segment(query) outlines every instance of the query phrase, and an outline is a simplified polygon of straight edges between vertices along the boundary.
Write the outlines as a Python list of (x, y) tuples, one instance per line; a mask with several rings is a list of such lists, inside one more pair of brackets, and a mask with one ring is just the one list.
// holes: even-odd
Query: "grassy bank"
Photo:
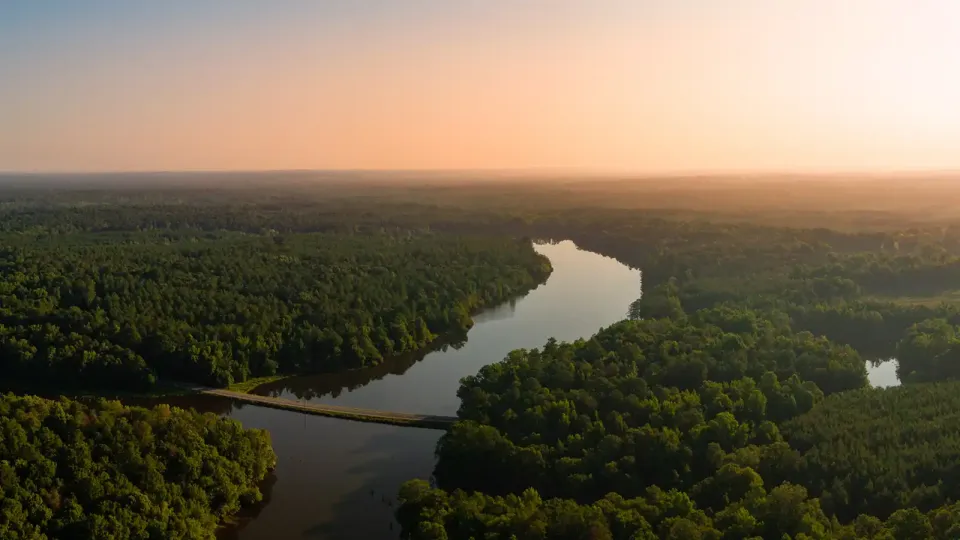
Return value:
[(235, 383), (227, 387), (228, 390), (243, 393), (250, 393), (252, 390), (261, 385), (276, 382), (288, 378), (298, 376), (296, 375), (287, 374), (285, 375), (276, 375), (252, 378), (242, 382)]

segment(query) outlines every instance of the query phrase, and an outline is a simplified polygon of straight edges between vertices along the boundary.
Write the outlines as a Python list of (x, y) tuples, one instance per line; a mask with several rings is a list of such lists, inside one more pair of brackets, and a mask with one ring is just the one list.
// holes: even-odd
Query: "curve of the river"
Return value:
[[(361, 423), (241, 404), (213, 396), (192, 396), (176, 403), (230, 416), (246, 426), (270, 430), (279, 465), (266, 489), (267, 499), (254, 511), (241, 519), (241, 524), (224, 531), (222, 538), (231, 540), (342, 539), (396, 539), (400, 531), (393, 518), (397, 488), (409, 478), (429, 478), (434, 465), (434, 449), (442, 431)], [(513, 349), (540, 347), (551, 337), (566, 342), (589, 336), (601, 328), (624, 318), (630, 303), (641, 295), (640, 273), (610, 258), (578, 249), (571, 241), (538, 245), (534, 248), (551, 260), (554, 270), (547, 282), (520, 299), (478, 314), (464, 344), (446, 345), (425, 354), (395, 359), (371, 369), (342, 374), (295, 378), (255, 389), (258, 394), (336, 405), (437, 415), (455, 415), (460, 402), (455, 395), (462, 377), (475, 374), (482, 366), (501, 360)]]
[[(434, 465), (434, 449), (442, 431), (355, 422), (255, 406), (213, 396), (192, 396), (166, 400), (172, 403), (227, 415), (250, 427), (269, 430), (279, 459), (277, 469), (265, 487), (266, 501), (241, 518), (239, 525), (223, 530), (221, 540), (352, 539), (397, 539), (400, 531), (393, 517), (399, 485), (411, 478), (429, 478)], [(554, 270), (548, 281), (522, 298), (478, 314), (465, 343), (443, 345), (430, 352), (393, 359), (373, 368), (340, 374), (296, 378), (256, 388), (258, 394), (332, 405), (454, 416), (460, 403), (456, 396), (460, 378), (474, 374), (485, 365), (503, 359), (512, 349), (540, 347), (551, 337), (567, 342), (591, 335), (603, 327), (625, 318), (628, 305), (641, 294), (640, 274), (610, 258), (578, 249), (570, 241), (534, 246), (551, 260)], [(878, 364), (866, 363), (871, 385), (880, 387), (898, 385), (895, 360)]]

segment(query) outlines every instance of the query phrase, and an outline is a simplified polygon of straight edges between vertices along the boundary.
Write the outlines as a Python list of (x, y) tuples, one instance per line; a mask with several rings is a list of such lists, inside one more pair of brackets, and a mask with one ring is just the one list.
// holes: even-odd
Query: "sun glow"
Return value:
[(68, 22), (49, 8), (14, 2), (0, 6), (0, 170), (578, 167), (656, 171), (672, 170), (945, 168), (960, 166), (954, 142), (960, 139), (960, 31), (960, 4), (945, 0), (822, 0), (771, 2), (757, 0), (607, 1), (445, 2), (418, 0), (403, 3), (301, 2), (196, 4), (176, 1), (150, 7), (100, 0)]

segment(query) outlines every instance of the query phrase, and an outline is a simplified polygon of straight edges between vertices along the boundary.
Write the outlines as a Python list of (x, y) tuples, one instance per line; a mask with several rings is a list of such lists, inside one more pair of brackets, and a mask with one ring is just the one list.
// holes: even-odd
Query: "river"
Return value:
[[(166, 398), (167, 402), (222, 414), (241, 421), (244, 426), (270, 430), (279, 464), (265, 487), (266, 499), (219, 535), (222, 540), (322, 539), (397, 539), (400, 531), (393, 517), (399, 485), (411, 478), (430, 478), (434, 464), (434, 449), (442, 431), (347, 421), (241, 404), (211, 396)], [(394, 411), (455, 416), (460, 401), (455, 395), (462, 377), (475, 374), (483, 366), (503, 359), (512, 349), (540, 347), (551, 337), (567, 342), (592, 335), (601, 328), (624, 318), (629, 304), (641, 295), (640, 274), (613, 259), (579, 249), (570, 241), (553, 244), (536, 244), (535, 249), (550, 259), (554, 269), (547, 282), (521, 298), (478, 314), (465, 342), (441, 347), (434, 351), (393, 359), (373, 368), (330, 375), (299, 377), (257, 387), (255, 393), (306, 401)], [(895, 359), (881, 364), (866, 363), (871, 386), (897, 386)]]
[[(393, 518), (399, 486), (408, 479), (430, 477), (434, 464), (434, 448), (443, 431), (353, 422), (240, 404), (210, 396), (196, 396), (168, 402), (226, 415), (241, 421), (245, 427), (269, 429), (279, 463), (265, 490), (266, 500), (220, 536), (225, 540), (324, 539), (396, 539), (400, 531)], [(371, 369), (335, 375), (300, 377), (256, 388), (255, 393), (358, 407), (427, 414), (455, 415), (460, 402), (456, 395), (461, 377), (474, 374), (483, 366), (503, 359), (512, 349), (540, 347), (551, 337), (567, 342), (596, 333), (599, 329), (624, 318), (630, 303), (641, 295), (640, 273), (610, 258), (578, 249), (571, 241), (554, 244), (536, 244), (535, 249), (550, 259), (554, 269), (547, 282), (521, 298), (478, 314), (465, 342), (417, 356), (398, 358)]]

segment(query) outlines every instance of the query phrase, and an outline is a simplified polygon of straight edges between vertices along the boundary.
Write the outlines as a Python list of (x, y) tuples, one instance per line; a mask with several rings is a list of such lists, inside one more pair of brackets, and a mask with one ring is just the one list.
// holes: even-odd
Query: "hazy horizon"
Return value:
[(0, 180), (29, 177), (53, 179), (64, 178), (89, 179), (120, 177), (154, 178), (158, 177), (199, 178), (229, 175), (257, 178), (272, 175), (280, 177), (303, 177), (313, 175), (315, 180), (348, 178), (360, 180), (394, 180), (417, 183), (428, 183), (436, 179), (467, 182), (508, 181), (557, 181), (573, 183), (676, 180), (750, 181), (764, 183), (788, 182), (799, 179), (809, 179), (839, 181), (906, 181), (917, 182), (927, 180), (960, 179), (960, 168), (954, 169), (828, 170), (750, 170), (728, 171), (621, 171), (585, 170), (569, 168), (484, 169), (439, 169), (217, 169), (195, 170), (97, 170), (87, 171), (65, 170), (60, 171), (0, 170)]
[(603, 176), (945, 174), (959, 169), (960, 109), (952, 103), (960, 91), (960, 32), (960, 5), (946, 0), (815, 0), (772, 3), (761, 0), (610, 0), (590, 3), (571, 0), (486, 1), (378, 0), (187, 2), (133, 3), (110, 0), (32, 2), (13, 0), (0, 6), (0, 174), (275, 172), (285, 171), (533, 173)]

